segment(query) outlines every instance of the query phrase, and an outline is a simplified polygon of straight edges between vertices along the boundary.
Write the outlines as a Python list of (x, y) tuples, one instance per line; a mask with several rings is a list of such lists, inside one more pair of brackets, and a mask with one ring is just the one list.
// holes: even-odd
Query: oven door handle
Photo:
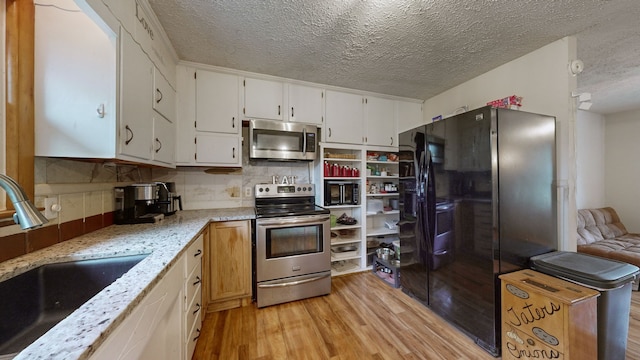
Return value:
[(259, 219), (256, 223), (257, 226), (267, 225), (272, 226), (288, 225), (311, 224), (315, 224), (329, 220), (330, 216), (328, 215), (308, 215), (301, 217), (282, 217), (270, 219)]
[(294, 286), (312, 282), (320, 280), (330, 276), (330, 274), (326, 274), (324, 275), (318, 276), (301, 280), (286, 282), (282, 283), (268, 284), (258, 284), (257, 287), (262, 288), (272, 288), (283, 287)]

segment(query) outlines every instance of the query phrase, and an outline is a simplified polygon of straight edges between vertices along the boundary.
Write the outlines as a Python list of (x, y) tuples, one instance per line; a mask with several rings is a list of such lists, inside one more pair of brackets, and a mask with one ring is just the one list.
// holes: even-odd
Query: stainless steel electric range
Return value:
[(330, 233), (330, 211), (315, 204), (315, 184), (257, 184), (255, 188), (255, 199), (256, 216), (253, 239), (254, 245), (254, 292), (257, 306), (262, 307), (327, 294), (331, 292)]

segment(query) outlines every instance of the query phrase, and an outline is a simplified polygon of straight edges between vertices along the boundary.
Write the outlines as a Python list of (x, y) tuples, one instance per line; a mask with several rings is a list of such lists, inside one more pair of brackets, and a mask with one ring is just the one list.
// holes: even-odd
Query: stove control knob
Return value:
[(263, 192), (263, 188), (258, 188), (258, 192)]
[(265, 188), (265, 191), (268, 192), (271, 190), (269, 188)]
[(301, 187), (297, 187), (297, 190), (298, 192), (301, 191)]
[(312, 191), (312, 187), (310, 185), (308, 188), (309, 191)]
[(307, 189), (306, 187), (305, 187), (303, 187), (303, 191), (305, 191), (306, 193)]

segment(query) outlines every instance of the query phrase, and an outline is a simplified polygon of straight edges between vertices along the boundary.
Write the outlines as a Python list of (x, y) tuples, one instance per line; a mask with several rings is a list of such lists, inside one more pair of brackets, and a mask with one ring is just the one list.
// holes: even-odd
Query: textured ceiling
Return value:
[(640, 108), (640, 3), (636, 0), (421, 0), (149, 0), (180, 58), (184, 60), (294, 79), (419, 99), (426, 99), (567, 35), (576, 35), (578, 42), (578, 57), (585, 63), (585, 70), (578, 78), (579, 91), (592, 92), (594, 106), (590, 110), (604, 114)]

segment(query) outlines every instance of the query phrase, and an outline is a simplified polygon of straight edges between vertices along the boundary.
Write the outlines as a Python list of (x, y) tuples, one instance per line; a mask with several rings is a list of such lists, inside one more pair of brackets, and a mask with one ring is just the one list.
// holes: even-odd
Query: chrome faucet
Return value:
[(29, 229), (41, 226), (49, 221), (46, 218), (34, 205), (28, 198), (21, 186), (11, 178), (3, 174), (0, 174), (0, 186), (5, 190), (11, 201), (16, 212), (13, 215), (13, 219), (16, 224), (19, 224), (22, 229)]

